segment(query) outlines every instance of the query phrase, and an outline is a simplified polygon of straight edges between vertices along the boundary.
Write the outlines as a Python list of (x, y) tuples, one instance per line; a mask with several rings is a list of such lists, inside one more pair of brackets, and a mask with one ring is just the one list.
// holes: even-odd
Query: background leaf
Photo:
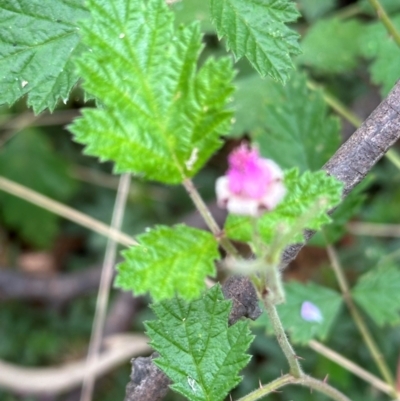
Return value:
[(232, 135), (237, 136), (246, 133), (259, 145), (262, 156), (273, 159), (283, 168), (297, 167), (302, 171), (320, 169), (339, 147), (341, 141), (340, 134), (340, 123), (338, 119), (328, 114), (328, 109), (320, 90), (312, 90), (307, 88), (307, 77), (301, 73), (293, 73), (291, 78), (285, 86), (275, 82), (271, 79), (262, 79), (255, 74), (237, 80), (237, 90), (234, 97), (235, 117), (235, 122), (232, 128)]
[(205, 293), (200, 299), (194, 301), (189, 304), (178, 298), (153, 305), (153, 309), (159, 320), (146, 323), (147, 333), (151, 339), (151, 344), (162, 356), (154, 361), (174, 382), (171, 387), (192, 401), (223, 401), (228, 392), (240, 382), (239, 372), (251, 358), (245, 353), (253, 339), (248, 327), (248, 322), (242, 320), (228, 328), (228, 318), (231, 307), (231, 302), (224, 299), (220, 286), (216, 285)]
[(141, 246), (134, 246), (122, 253), (126, 260), (118, 266), (118, 275), (116, 279), (116, 285), (121, 288), (132, 291), (137, 295), (150, 292), (154, 300), (159, 300), (172, 297), (177, 294), (186, 299), (191, 299), (199, 295), (205, 286), (204, 281), (207, 275), (214, 277), (215, 273), (214, 261), (219, 259), (218, 243), (211, 233), (182, 225), (178, 225), (172, 228), (161, 226), (137, 237)]
[(88, 14), (83, 7), (81, 0), (64, 0), (45, 2), (38, 0), (2, 0), (0, 4), (0, 104), (12, 104), (24, 95), (28, 93), (28, 105), (32, 107), (35, 113), (39, 113), (47, 108), (54, 110), (59, 99), (67, 100), (71, 89), (76, 84), (78, 77), (72, 59), (84, 49), (80, 43), (80, 38), (77, 26), (77, 20), (87, 18)]
[(299, 63), (312, 68), (321, 73), (344, 73), (357, 67), (360, 54), (360, 48), (362, 41), (362, 37), (364, 26), (356, 20), (344, 20), (337, 18), (319, 20), (309, 29), (301, 43), (303, 54), (296, 59)]
[[(389, 35), (386, 29), (381, 22), (375, 22), (368, 27), (365, 34), (362, 39), (362, 45), (361, 50), (365, 57), (372, 59), (369, 69), (371, 76), (373, 82), (381, 86), (381, 93), (384, 98), (387, 95), (393, 87), (400, 76), (400, 50), (393, 39)], [(400, 30), (400, 14), (391, 19), (397, 30)]]
[[(272, 211), (264, 214), (257, 222), (257, 226), (263, 241), (267, 244), (271, 244), (278, 236), (286, 238), (281, 248), (293, 243), (300, 243), (304, 241), (303, 232), (305, 228), (316, 230), (331, 220), (326, 213), (341, 201), (342, 184), (332, 177), (327, 176), (325, 172), (321, 171), (312, 173), (307, 170), (300, 178), (296, 169), (285, 172), (285, 185), (287, 189), (287, 194), (281, 203)], [(225, 231), (228, 237), (245, 242), (251, 242), (253, 238), (253, 227), (251, 218), (240, 216), (229, 215), (225, 225)]]
[(175, 15), (176, 24), (189, 24), (196, 20), (200, 21), (203, 32), (213, 33), (215, 31), (214, 27), (211, 22), (210, 15), (209, 5), (207, 1), (183, 0), (173, 3), (170, 8), (174, 11)]
[(336, 0), (323, 0), (325, 1), (317, 0), (298, 0), (299, 8), (302, 14), (310, 21), (312, 21), (320, 17), (330, 11), (334, 9), (336, 4)]
[[(67, 163), (60, 155), (56, 153), (47, 137), (38, 131), (30, 129), (20, 133), (9, 141), (0, 153), (0, 175), (16, 182), (58, 201), (67, 201), (75, 191), (75, 184), (69, 173)], [(7, 226), (17, 231), (21, 237), (29, 243), (39, 247), (48, 247), (54, 239), (58, 230), (58, 216), (21, 199), (0, 191), (1, 217)], [(37, 234), (40, 228), (40, 235)]]
[(400, 323), (400, 292), (398, 291), (400, 284), (400, 271), (398, 267), (390, 266), (382, 266), (372, 270), (360, 277), (356, 285), (351, 292), (355, 300), (374, 321), (377, 325), (382, 326), (386, 324), (394, 325)]
[(211, 17), (217, 29), (218, 35), (226, 38), (227, 47), (232, 50), (237, 59), (246, 56), (255, 69), (263, 76), (268, 75), (276, 80), (283, 82), (287, 80), (289, 72), (293, 67), (290, 55), (296, 55), (301, 52), (298, 42), (299, 35), (294, 31), (288, 28), (285, 24), (295, 21), (299, 15), (294, 2), (286, 0), (265, 0), (261, 2), (257, 0), (210, 0)]
[(85, 153), (116, 162), (116, 172), (131, 172), (150, 179), (172, 184), (181, 183), (184, 178), (193, 176), (222, 144), (218, 137), (229, 130), (231, 114), (225, 107), (233, 91), (231, 83), (234, 73), (229, 59), (225, 58), (216, 61), (210, 58), (197, 72), (197, 59), (202, 48), (200, 29), (198, 23), (174, 32), (173, 15), (163, 0), (136, 1), (120, 0), (111, 2), (104, 0), (89, 0), (88, 6), (92, 14), (92, 23), (82, 26), (84, 42), (92, 50), (85, 53), (78, 61), (79, 70), (84, 79), (84, 88), (103, 103), (102, 109), (84, 109), (82, 118), (77, 120), (70, 128), (75, 135), (77, 141), (87, 145)]
[[(299, 283), (299, 282), (292, 281), (284, 285), (286, 296), (286, 303), (277, 306), (278, 312), (284, 327), (290, 334), (290, 338), (293, 343), (306, 344), (311, 340), (316, 338), (322, 340), (326, 340), (338, 314), (342, 305), (342, 299), (340, 294), (330, 289), (323, 287), (311, 282), (306, 284)], [(311, 302), (320, 309), (323, 319), (321, 322), (312, 322), (304, 320), (301, 315), (301, 307), (304, 301)], [(270, 332), (274, 332), (265, 312), (257, 322), (256, 325), (266, 325)]]

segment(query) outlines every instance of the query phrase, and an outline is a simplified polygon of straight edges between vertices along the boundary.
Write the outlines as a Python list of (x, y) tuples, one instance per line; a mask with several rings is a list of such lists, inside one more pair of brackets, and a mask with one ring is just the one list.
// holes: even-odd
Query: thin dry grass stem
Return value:
[(394, 224), (380, 224), (372, 223), (356, 222), (352, 222), (347, 224), (348, 232), (354, 235), (366, 236), (389, 237), (400, 237), (400, 225)]
[(41, 194), (4, 177), (0, 176), (0, 189), (8, 193), (47, 210), (66, 219), (76, 223), (108, 238), (111, 238), (122, 245), (129, 246), (138, 245), (137, 241), (128, 235), (117, 230), (87, 215)]
[[(84, 378), (80, 401), (91, 401), (92, 399), (95, 377), (93, 370), (97, 363), (100, 357), (100, 349), (102, 341), (104, 327), (106, 316), (110, 290), (113, 278), (113, 268), (115, 263), (117, 248), (117, 243), (113, 238), (108, 238), (107, 245), (102, 270), (101, 280), (96, 302), (96, 307), (86, 364), (87, 368)], [(121, 227), (130, 185), (130, 175), (126, 174), (121, 176), (112, 217), (111, 227), (118, 230)]]

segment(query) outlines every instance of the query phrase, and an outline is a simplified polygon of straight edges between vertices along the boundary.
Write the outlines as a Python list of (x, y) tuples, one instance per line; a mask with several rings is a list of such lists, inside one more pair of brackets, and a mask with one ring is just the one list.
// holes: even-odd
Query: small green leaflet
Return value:
[[(291, 244), (304, 242), (303, 233), (305, 229), (319, 230), (322, 225), (332, 221), (326, 213), (341, 202), (342, 184), (334, 178), (326, 175), (325, 171), (311, 172), (307, 171), (300, 177), (297, 168), (285, 172), (285, 185), (288, 193), (277, 208), (265, 214), (257, 220), (257, 227), (263, 241), (268, 245), (278, 238), (285, 240), (280, 245), (281, 249)], [(245, 242), (251, 242), (253, 238), (253, 225), (250, 217), (229, 215), (225, 225), (225, 231), (228, 237), (234, 239)]]
[(303, 54), (296, 59), (298, 63), (311, 67), (321, 73), (344, 73), (357, 67), (360, 54), (360, 49), (362, 42), (362, 36), (365, 26), (356, 20), (344, 20), (337, 18), (319, 20), (311, 27), (301, 42)]
[[(395, 42), (389, 35), (381, 22), (377, 22), (370, 25), (362, 39), (362, 46), (361, 50), (365, 57), (373, 59), (369, 67), (370, 72), (373, 82), (381, 86), (381, 90), (382, 96), (386, 96), (393, 87), (400, 76), (400, 51), (398, 46)], [(391, 19), (398, 31), (400, 28), (400, 15), (397, 16)]]
[(364, 191), (369, 185), (371, 182), (371, 176), (367, 176), (359, 185), (352, 190), (334, 211), (331, 216), (332, 222), (325, 227), (321, 232), (317, 232), (310, 240), (308, 244), (324, 247), (328, 244), (333, 244), (344, 236), (347, 231), (346, 225), (351, 218), (359, 211), (366, 198)]
[(220, 136), (228, 131), (232, 113), (225, 108), (233, 92), (232, 81), (234, 74), (230, 59), (226, 58), (217, 60), (210, 59), (197, 71), (198, 55), (202, 49), (200, 28), (198, 23), (174, 30), (173, 13), (166, 4), (165, 0), (114, 0), (89, 0), (87, 4), (92, 16), (92, 21), (82, 25), (83, 42), (91, 49), (78, 59), (78, 69), (84, 80), (83, 87), (104, 106), (97, 109), (84, 109), (82, 118), (76, 120), (70, 128), (78, 142), (87, 145), (85, 153), (114, 161), (116, 172), (130, 172), (149, 179), (171, 184), (177, 184), (194, 175), (221, 145)]
[(400, 268), (393, 266), (384, 266), (376, 268), (361, 276), (356, 285), (351, 292), (354, 299), (362, 308), (374, 321), (377, 325), (382, 326), (387, 324), (394, 325), (400, 323)]
[(246, 352), (254, 337), (250, 333), (247, 321), (242, 320), (228, 328), (228, 318), (231, 307), (231, 302), (224, 299), (220, 286), (216, 285), (205, 293), (200, 299), (188, 303), (178, 297), (152, 306), (158, 320), (146, 323), (147, 333), (150, 337), (152, 346), (162, 356), (154, 361), (175, 383), (170, 387), (192, 401), (220, 401), (224, 400), (229, 391), (240, 382), (239, 371), (246, 366), (251, 357)]
[(232, 50), (237, 59), (246, 56), (255, 69), (263, 76), (267, 75), (281, 82), (285, 82), (294, 65), (289, 55), (297, 55), (301, 53), (298, 41), (299, 36), (297, 32), (288, 28), (285, 24), (296, 21), (299, 16), (295, 3), (289, 0), (210, 0), (211, 17), (216, 27), (218, 35), (226, 38), (227, 47)]
[[(322, 340), (327, 338), (342, 305), (342, 298), (340, 294), (330, 289), (311, 283), (304, 284), (293, 281), (284, 285), (286, 296), (286, 303), (277, 306), (278, 312), (285, 330), (289, 331), (292, 342), (305, 345), (311, 340), (315, 338)], [(321, 312), (323, 318), (321, 322), (313, 322), (304, 320), (301, 314), (301, 308), (303, 303), (308, 301), (318, 307)], [(259, 325), (267, 325), (269, 331), (272, 331), (272, 327), (265, 312), (259, 320), (254, 324)]]
[[(25, 130), (9, 141), (0, 153), (0, 175), (39, 192), (56, 200), (65, 202), (71, 198), (75, 189), (75, 183), (68, 172), (68, 164), (56, 153), (47, 137), (39, 131), (33, 130)], [(57, 233), (59, 220), (58, 216), (21, 199), (0, 191), (0, 202), (2, 219), (8, 227), (14, 229), (26, 242), (38, 247), (50, 247)], [(40, 235), (37, 234), (40, 228)]]
[(11, 104), (28, 93), (28, 105), (32, 107), (36, 115), (47, 108), (54, 110), (59, 99), (67, 100), (71, 89), (76, 84), (78, 77), (72, 59), (82, 51), (83, 47), (80, 43), (80, 38), (76, 21), (88, 17), (88, 13), (83, 7), (83, 0), (61, 0), (55, 1), (29, 0), (2, 0), (0, 6), (0, 104)]
[(116, 280), (116, 285), (125, 290), (131, 290), (137, 295), (149, 292), (155, 301), (173, 297), (176, 293), (186, 299), (192, 299), (200, 294), (205, 287), (204, 283), (206, 276), (215, 276), (215, 260), (219, 259), (218, 244), (213, 235), (205, 231), (181, 225), (171, 227), (159, 226), (137, 237), (140, 246), (134, 246), (122, 253), (126, 260), (117, 267), (118, 273)]

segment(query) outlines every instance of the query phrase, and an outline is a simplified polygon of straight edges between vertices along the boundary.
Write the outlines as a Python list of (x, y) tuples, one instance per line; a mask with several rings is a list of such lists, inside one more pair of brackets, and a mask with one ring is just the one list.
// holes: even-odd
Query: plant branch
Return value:
[(378, 346), (375, 342), (351, 296), (350, 289), (337, 255), (333, 246), (329, 245), (327, 247), (327, 252), (341, 291), (344, 299), (357, 326), (361, 334), (363, 339), (369, 350), (383, 378), (392, 388), (392, 395), (397, 396), (394, 383), (394, 379)]
[[(395, 142), (400, 138), (400, 80), (389, 94), (355, 132), (339, 149), (323, 168), (328, 174), (335, 177), (344, 184), (344, 188), (343, 197), (347, 196), (352, 189), (363, 180), (366, 175)], [(296, 257), (304, 244), (294, 244), (286, 248), (281, 262), (283, 267)], [(305, 241), (308, 241), (314, 233), (313, 231), (305, 231)]]
[(219, 242), (221, 246), (229, 255), (234, 256), (240, 255), (229, 239), (225, 237), (223, 232), (218, 225), (207, 206), (200, 195), (196, 188), (191, 180), (187, 178), (183, 181), (183, 185), (192, 200), (194, 204), (206, 223), (210, 230)]
[(299, 384), (301, 385), (317, 391), (326, 395), (332, 399), (338, 401), (350, 401), (350, 399), (340, 392), (328, 384), (324, 381), (321, 381), (305, 375), (299, 378), (297, 378), (289, 374), (282, 376), (281, 377), (243, 397), (237, 401), (254, 401), (258, 400), (275, 391), (289, 384)]
[(378, 17), (382, 22), (388, 32), (393, 38), (397, 45), (400, 47), (400, 34), (397, 30), (393, 23), (384, 9), (380, 3), (379, 0), (369, 0), (369, 2), (376, 12)]

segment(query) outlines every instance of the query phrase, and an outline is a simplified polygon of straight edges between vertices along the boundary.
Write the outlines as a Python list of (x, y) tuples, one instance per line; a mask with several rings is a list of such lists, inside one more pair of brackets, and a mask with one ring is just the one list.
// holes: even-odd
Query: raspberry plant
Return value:
[[(163, 0), (55, 0), (48, 4), (35, 0), (4, 0), (0, 6), (0, 103), (12, 104), (24, 95), (35, 113), (54, 109), (61, 98), (65, 103), (74, 85), (80, 85), (87, 99), (94, 99), (97, 107), (84, 107), (82, 115), (68, 127), (75, 140), (85, 146), (84, 153), (114, 163), (115, 174), (127, 173), (166, 185), (183, 185), (211, 232), (180, 225), (154, 227), (137, 237), (138, 243), (123, 252), (124, 261), (117, 268), (116, 286), (140, 294), (151, 294), (156, 319), (145, 324), (150, 343), (160, 356), (154, 361), (172, 381), (171, 388), (192, 401), (223, 400), (240, 381), (240, 372), (250, 360), (248, 349), (253, 339), (247, 320), (243, 319), (229, 327), (228, 320), (232, 302), (224, 299), (219, 283), (206, 289), (206, 279), (217, 277), (216, 261), (226, 275), (242, 274), (249, 278), (266, 313), (256, 324), (274, 331), (289, 365), (289, 373), (243, 397), (242, 401), (258, 400), (289, 383), (305, 385), (335, 400), (349, 400), (346, 396), (325, 382), (310, 377), (302, 370), (297, 356), (285, 333), (289, 332), (293, 343), (307, 344), (313, 338), (326, 339), (343, 302), (338, 292), (317, 285), (283, 284), (281, 277), (285, 249), (290, 245), (303, 243), (305, 230), (317, 231), (331, 222), (330, 212), (346, 221), (359, 204), (350, 198), (341, 205), (344, 183), (320, 169), (338, 148), (340, 141), (338, 119), (329, 115), (322, 91), (309, 88), (312, 84), (301, 66), (320, 73), (336, 74), (356, 68), (360, 55), (374, 59), (370, 66), (372, 78), (387, 95), (397, 78), (400, 53), (394, 41), (378, 42), (387, 36), (383, 24), (373, 23), (365, 29), (362, 23), (333, 17), (318, 21), (306, 34), (301, 45), (294, 25), (300, 15), (295, 2), (288, 0), (209, 0), (209, 20), (230, 53), (222, 57), (201, 58), (204, 49), (202, 27), (198, 21), (182, 24), (175, 22), (180, 3), (169, 5)], [(218, 226), (191, 180), (223, 145), (222, 136), (237, 136), (247, 132), (252, 143), (260, 152), (260, 161), (271, 158), (283, 168), (285, 195), (278, 205), (251, 215), (229, 215), (223, 229)], [(399, 323), (400, 297), (382, 297), (389, 289), (395, 293), (400, 280), (398, 267), (390, 266), (365, 273), (351, 292), (354, 301), (379, 325)], [(235, 62), (244, 57), (260, 75), (235, 80)], [(334, 2), (328, 1), (312, 7), (301, 1), (305, 16), (311, 19), (330, 10)], [(246, 243), (252, 253), (250, 258), (240, 254), (233, 240)], [(250, 110), (245, 103), (250, 95), (258, 100), (261, 110)], [(321, 35), (333, 35), (329, 50), (319, 43)], [(377, 363), (389, 385), (394, 386), (383, 364)], [(400, 21), (397, 17), (391, 23), (395, 33)], [(391, 62), (384, 65), (382, 53), (388, 55)], [(342, 45), (351, 38), (351, 47)], [(332, 239), (328, 227), (325, 238)], [(39, 140), (31, 146), (42, 147)], [(391, 395), (398, 396), (393, 386)], [(14, 26), (27, 27), (17, 31)]]

